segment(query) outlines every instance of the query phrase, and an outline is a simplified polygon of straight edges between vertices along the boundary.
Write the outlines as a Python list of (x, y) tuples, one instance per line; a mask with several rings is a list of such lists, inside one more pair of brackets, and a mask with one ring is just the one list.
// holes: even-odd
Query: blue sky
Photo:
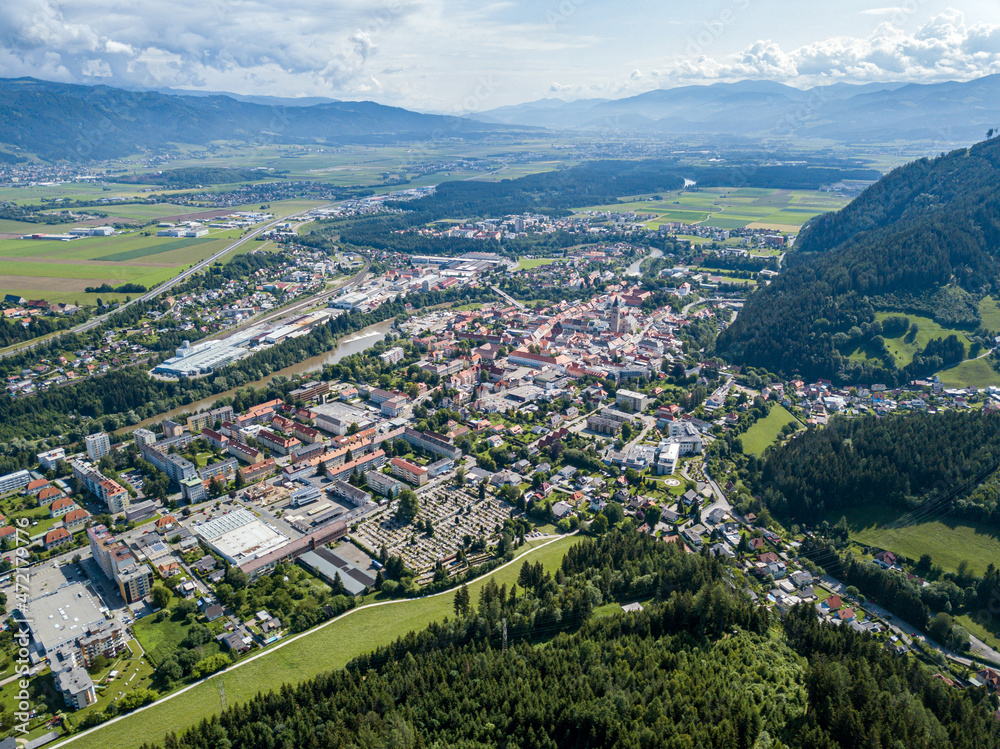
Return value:
[(477, 111), (543, 98), (616, 98), (658, 88), (750, 78), (775, 80), (800, 87), (835, 82), (963, 80), (1000, 72), (1000, 19), (995, 0), (970, 0), (950, 5), (924, 0), (904, 0), (897, 5), (843, 0), (836, 3), (801, 0), (712, 0), (708, 2), (577, 0), (506, 0), (478, 3), (461, 0), (169, 0), (147, 4), (113, 0), (20, 0), (0, 5), (0, 77), (34, 76), (51, 80), (148, 88), (173, 87), (283, 96), (326, 96), (343, 99), (365, 99), (426, 111), (452, 112)]

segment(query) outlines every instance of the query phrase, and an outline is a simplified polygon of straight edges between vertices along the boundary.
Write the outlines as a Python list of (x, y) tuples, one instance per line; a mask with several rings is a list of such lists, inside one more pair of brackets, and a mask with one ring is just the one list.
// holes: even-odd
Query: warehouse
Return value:
[(244, 509), (238, 509), (194, 527), (194, 532), (214, 550), (231, 563), (237, 565), (269, 554), (287, 543), (289, 539), (258, 519), (250, 512)]

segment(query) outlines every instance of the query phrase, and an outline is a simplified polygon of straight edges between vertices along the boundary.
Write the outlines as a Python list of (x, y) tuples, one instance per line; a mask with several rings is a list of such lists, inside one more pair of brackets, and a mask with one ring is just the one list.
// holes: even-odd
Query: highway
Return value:
[(30, 341), (23, 345), (0, 352), (0, 359), (35, 347), (43, 342), (48, 342), (68, 333), (81, 333), (101, 325), (113, 316), (136, 304), (151, 300), (165, 293), (174, 286), (248, 242), (255, 240), (257, 236), (268, 231), (278, 225), (317, 209), (329, 207), (334, 204), (326, 204), (312, 207), (298, 213), (272, 220), (255, 228), (226, 247), (204, 260), (183, 271), (178, 275), (140, 296), (119, 306), (118, 308), (92, 318), (84, 323), (41, 340)]

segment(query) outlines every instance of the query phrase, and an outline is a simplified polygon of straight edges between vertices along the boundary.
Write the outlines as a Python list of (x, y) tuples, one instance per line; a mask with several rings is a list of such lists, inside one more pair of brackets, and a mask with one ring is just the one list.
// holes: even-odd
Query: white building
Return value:
[(37, 454), (36, 458), (41, 466), (46, 471), (54, 471), (59, 461), (65, 460), (66, 453), (64, 447), (59, 447), (49, 451)]
[(85, 437), (86, 450), (89, 459), (93, 462), (97, 462), (106, 455), (110, 453), (111, 448), (109, 435), (104, 432), (100, 432)]

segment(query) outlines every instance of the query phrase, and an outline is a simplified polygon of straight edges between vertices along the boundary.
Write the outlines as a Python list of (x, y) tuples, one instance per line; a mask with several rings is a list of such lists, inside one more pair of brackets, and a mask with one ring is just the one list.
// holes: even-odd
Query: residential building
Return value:
[(60, 527), (51, 530), (46, 533), (44, 537), (44, 545), (46, 550), (51, 550), (63, 546), (72, 542), (72, 534), (65, 528)]
[(71, 464), (73, 475), (81, 480), (90, 492), (107, 505), (109, 512), (115, 514), (124, 512), (131, 504), (130, 494), (116, 482), (107, 478), (91, 464), (85, 461), (73, 460)]
[(76, 503), (72, 499), (66, 498), (62, 498), (54, 501), (49, 505), (50, 518), (57, 518), (62, 517), (77, 507)]
[(587, 428), (592, 431), (605, 435), (614, 436), (620, 432), (623, 424), (627, 422), (631, 423), (634, 417), (630, 414), (610, 408), (604, 408), (597, 414), (592, 414), (587, 417)]
[(386, 497), (393, 498), (399, 494), (407, 486), (398, 480), (378, 471), (367, 471), (365, 475), (367, 486), (376, 493)]
[(105, 576), (117, 583), (121, 594), (127, 603), (133, 603), (140, 600), (150, 593), (153, 577), (152, 569), (141, 563), (123, 541), (116, 540), (104, 525), (96, 525), (87, 529), (92, 554)]
[(148, 429), (144, 428), (140, 428), (133, 431), (132, 436), (137, 446), (141, 449), (146, 446), (154, 444), (156, 441), (156, 437), (155, 433)]
[(277, 464), (272, 457), (240, 468), (239, 470), (243, 477), (244, 482), (248, 484), (255, 482), (272, 475), (277, 472)]
[(428, 471), (427, 469), (399, 458), (395, 458), (390, 461), (392, 474), (414, 485), (421, 486), (428, 482)]
[(27, 469), (0, 476), (0, 494), (4, 494), (24, 489), (32, 480), (33, 477)]
[(288, 455), (293, 448), (301, 444), (299, 440), (295, 438), (287, 438), (262, 429), (257, 433), (257, 439), (260, 444), (278, 455)]
[(41, 467), (46, 471), (55, 471), (58, 463), (65, 460), (66, 455), (65, 448), (59, 447), (49, 451), (37, 454), (36, 457)]
[(314, 402), (324, 402), (330, 391), (330, 387), (329, 382), (321, 381), (310, 381), (296, 389), (291, 391), (289, 395), (293, 401)]
[(402, 347), (396, 347), (392, 348), (378, 356), (385, 364), (393, 365), (398, 363), (403, 360), (405, 353)]
[(195, 504), (208, 500), (208, 495), (205, 489), (204, 482), (198, 475), (181, 480), (180, 484), (182, 493), (189, 503)]
[(651, 397), (643, 393), (622, 389), (616, 390), (616, 405), (627, 407), (634, 413), (639, 413), (646, 409), (652, 401)]
[(86, 436), (85, 439), (86, 451), (89, 459), (93, 462), (97, 462), (106, 455), (110, 453), (111, 447), (109, 435), (103, 431), (98, 433)]
[(335, 496), (350, 502), (356, 506), (361, 506), (371, 502), (371, 495), (368, 493), (343, 481), (336, 480), (332, 482), (328, 488), (328, 491)]

